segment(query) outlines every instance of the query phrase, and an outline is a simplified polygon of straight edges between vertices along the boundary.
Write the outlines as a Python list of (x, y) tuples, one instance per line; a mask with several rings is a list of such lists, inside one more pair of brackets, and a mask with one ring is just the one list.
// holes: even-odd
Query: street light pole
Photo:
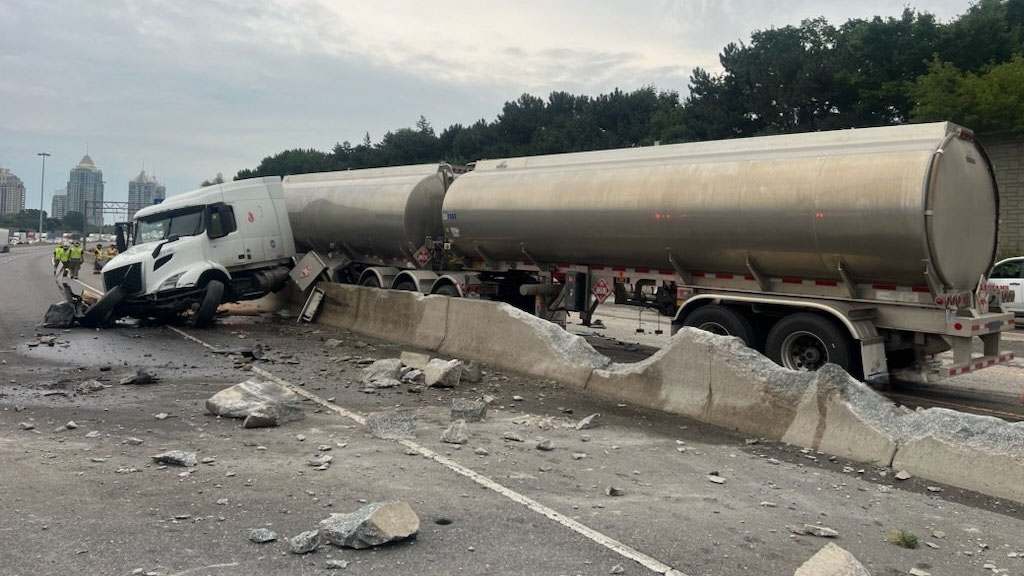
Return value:
[(45, 164), (46, 158), (52, 155), (45, 152), (41, 152), (36, 155), (43, 157), (42, 158), (41, 185), (40, 186), (40, 200), (39, 223), (39, 228), (37, 241), (41, 243), (42, 241), (43, 227), (43, 215), (45, 180)]

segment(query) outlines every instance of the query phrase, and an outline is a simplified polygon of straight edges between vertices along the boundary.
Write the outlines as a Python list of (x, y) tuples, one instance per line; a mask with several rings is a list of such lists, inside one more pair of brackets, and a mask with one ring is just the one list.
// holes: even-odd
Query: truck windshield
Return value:
[(173, 236), (181, 237), (198, 235), (204, 231), (204, 207), (191, 207), (190, 208), (153, 215), (139, 220), (137, 226), (135, 242), (139, 244), (163, 240)]

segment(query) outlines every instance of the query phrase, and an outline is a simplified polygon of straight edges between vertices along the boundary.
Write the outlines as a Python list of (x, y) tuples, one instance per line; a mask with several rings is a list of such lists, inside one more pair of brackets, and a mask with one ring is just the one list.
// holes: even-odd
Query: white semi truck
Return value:
[(9, 252), (10, 248), (10, 233), (9, 229), (4, 228), (0, 228), (0, 253), (4, 253)]
[[(894, 371), (900, 378), (930, 381), (1006, 362), (1013, 356), (999, 352), (1001, 332), (1014, 328), (1014, 315), (1004, 312), (986, 280), (996, 252), (999, 200), (991, 163), (971, 132), (948, 122), (481, 161), (467, 174), (439, 164), (287, 176), (282, 185), (288, 220), (277, 219), (279, 236), (308, 254), (291, 275), (304, 286), (314, 277), (381, 288), (505, 301), (553, 320), (575, 310), (586, 320), (610, 293), (674, 314), (673, 327), (690, 326), (738, 337), (785, 367), (812, 371), (831, 361), (871, 382), (884, 383)], [(164, 273), (149, 276), (160, 252), (148, 243), (134, 253), (143, 275), (134, 302), (159, 302)], [(201, 298), (204, 273), (182, 273), (193, 309), (204, 311), (213, 296)], [(104, 267), (104, 279), (117, 279), (128, 260), (116, 259)], [(194, 196), (176, 203), (212, 213), (210, 201)], [(281, 270), (290, 254), (261, 263), (259, 269)], [(155, 214), (152, 210), (137, 217), (136, 232)], [(938, 354), (952, 350), (952, 361), (938, 362)], [(270, 282), (250, 284), (254, 290), (278, 286)], [(205, 270), (213, 267), (201, 259), (195, 264)], [(197, 243), (215, 243), (200, 234)]]

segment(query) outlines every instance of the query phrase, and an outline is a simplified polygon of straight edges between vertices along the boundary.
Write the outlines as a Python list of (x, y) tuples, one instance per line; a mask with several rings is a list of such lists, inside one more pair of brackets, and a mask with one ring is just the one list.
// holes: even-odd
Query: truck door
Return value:
[(243, 239), (246, 263), (261, 263), (266, 259), (264, 244), (264, 238), (267, 234), (267, 226), (268, 222), (262, 202), (241, 204), (239, 208), (245, 210), (245, 222), (241, 223), (243, 230)]
[(239, 266), (246, 261), (245, 249), (239, 233), (233, 207), (227, 204), (219, 203), (209, 206), (208, 212), (207, 233), (210, 240), (211, 258), (217, 263), (227, 268)]

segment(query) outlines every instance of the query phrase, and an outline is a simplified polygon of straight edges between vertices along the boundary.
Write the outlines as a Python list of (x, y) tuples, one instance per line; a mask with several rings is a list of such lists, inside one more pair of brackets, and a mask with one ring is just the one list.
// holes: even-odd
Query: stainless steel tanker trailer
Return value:
[[(287, 207), (298, 251), (313, 251), (334, 280), (384, 288), (506, 301), (552, 319), (574, 310), (587, 321), (600, 300), (629, 286), (648, 286), (650, 305), (674, 314), (673, 329), (690, 326), (737, 337), (787, 368), (813, 370), (830, 361), (867, 380), (882, 383), (894, 372), (904, 379), (935, 380), (1009, 361), (1013, 355), (1000, 353), (1000, 332), (1014, 328), (1013, 314), (1005, 313), (985, 280), (996, 254), (999, 198), (990, 161), (969, 130), (946, 122), (482, 161), (464, 175), (443, 164), (287, 176), (283, 182)], [(939, 363), (936, 355), (952, 350), (952, 359)]]

